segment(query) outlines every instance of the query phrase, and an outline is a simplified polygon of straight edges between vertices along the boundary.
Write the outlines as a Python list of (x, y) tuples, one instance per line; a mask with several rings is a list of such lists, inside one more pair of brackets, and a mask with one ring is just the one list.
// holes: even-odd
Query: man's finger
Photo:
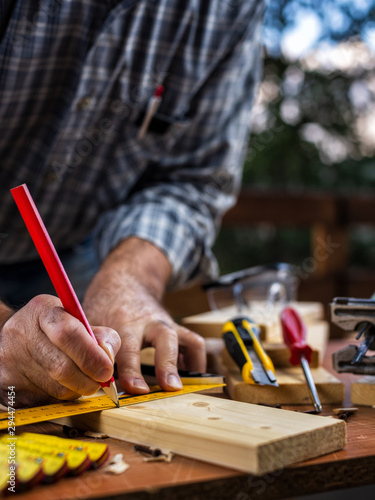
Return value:
[(74, 362), (63, 352), (57, 347), (41, 332), (40, 338), (37, 345), (34, 344), (28, 348), (31, 355), (28, 373), (32, 373), (32, 380), (36, 384), (45, 392), (51, 396), (58, 399), (75, 399), (83, 395), (90, 395), (96, 392), (100, 388), (99, 384), (82, 372)]
[[(63, 399), (71, 399), (76, 398), (83, 394), (91, 394), (96, 391), (99, 385), (81, 371), (73, 361), (57, 346), (53, 344), (46, 334), (40, 327), (41, 317), (45, 320), (50, 310), (57, 309), (63, 312), (70, 319), (76, 320), (61, 308), (57, 298), (46, 296), (38, 296), (13, 316), (2, 328), (2, 339), (7, 347), (7, 361), (17, 366), (17, 373), (21, 374), (23, 379), (38, 386), (45, 392), (53, 397)], [(26, 318), (34, 316), (37, 321), (30, 325)], [(98, 346), (96, 346), (106, 360), (110, 364), (109, 359)], [(19, 386), (23, 386), (25, 382), (18, 382)]]
[[(97, 343), (91, 337), (82, 323), (60, 307), (55, 307), (47, 310), (39, 316), (40, 327), (52, 344), (73, 361), (80, 371), (89, 378), (98, 382), (105, 382), (112, 376), (113, 370), (113, 364), (109, 357)], [(61, 367), (64, 377), (69, 369), (73, 375), (74, 370), (67, 362), (59, 360), (59, 365), (63, 363)], [(71, 379), (70, 375), (65, 380)], [(62, 380), (59, 373), (59, 380)]]
[(114, 364), (116, 355), (120, 348), (121, 344), (121, 340), (119, 335), (116, 331), (111, 328), (105, 327), (92, 327), (93, 332), (97, 340), (99, 345), (106, 353), (110, 359), (112, 364)]
[(116, 357), (119, 381), (122, 388), (127, 392), (138, 394), (143, 394), (149, 392), (149, 388), (142, 375), (140, 369), (141, 338), (140, 340), (130, 332), (128, 331), (122, 333), (122, 340), (120, 349)]
[(180, 349), (180, 353), (183, 357), (184, 368), (191, 371), (202, 372), (206, 372), (206, 348), (204, 339), (199, 335), (183, 327), (177, 327), (178, 338)]
[(159, 321), (154, 321), (147, 324), (145, 328), (144, 337), (146, 343), (155, 347), (155, 371), (157, 379), (163, 389), (172, 391), (182, 389), (182, 384), (177, 371), (178, 349), (178, 338), (176, 330), (171, 326), (166, 323)]

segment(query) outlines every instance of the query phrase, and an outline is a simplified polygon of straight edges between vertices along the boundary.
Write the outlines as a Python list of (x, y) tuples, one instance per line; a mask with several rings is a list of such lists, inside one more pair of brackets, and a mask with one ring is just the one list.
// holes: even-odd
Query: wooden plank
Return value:
[[(227, 385), (226, 389), (229, 395), (233, 400), (256, 404), (277, 405), (298, 405), (300, 404), (309, 405), (311, 401), (307, 387), (306, 381), (301, 368), (299, 367), (276, 369), (275, 371), (278, 387), (254, 384), (245, 384), (237, 367), (233, 366), (227, 367), (222, 360), (223, 367), (221, 371), (225, 378)], [(310, 369), (322, 404), (339, 404), (345, 399), (345, 387), (343, 383), (323, 367), (319, 367)]]
[(341, 449), (346, 445), (346, 427), (344, 422), (339, 420), (248, 404), (197, 394), (188, 394), (166, 400), (152, 401), (118, 409), (60, 419), (54, 422), (81, 428), (104, 432), (111, 437), (146, 445), (151, 445), (170, 450), (185, 456), (229, 467), (253, 474), (264, 474), (297, 462)]
[(375, 404), (375, 376), (366, 376), (351, 384), (351, 400), (353, 405), (374, 406)]
[(155, 363), (155, 348), (153, 347), (148, 347), (141, 350), (141, 363), (149, 365), (154, 365)]
[[(273, 343), (263, 342), (263, 346), (265, 350), (270, 357), (273, 363), (275, 368), (290, 367), (292, 366), (289, 361), (290, 357), (290, 352), (288, 348), (284, 344), (280, 343)], [(321, 364), (320, 361), (322, 357), (319, 351), (313, 348), (310, 365), (311, 368), (317, 368)]]
[(298, 226), (303, 225), (309, 225), (319, 222), (327, 224), (335, 224), (338, 219), (338, 208), (336, 197), (329, 194), (320, 193), (296, 192), (289, 191), (285, 192), (270, 190), (264, 191), (254, 190), (247, 188), (243, 188), (240, 193), (237, 203), (223, 218), (223, 226), (229, 226), (248, 225), (263, 222), (269, 222), (273, 224)]
[(353, 224), (362, 224), (366, 223), (372, 226), (374, 225), (375, 215), (375, 203), (373, 195), (366, 195), (362, 194), (358, 197), (354, 197), (350, 196), (346, 199), (347, 207), (347, 217), (348, 223)]
[[(310, 365), (311, 368), (316, 368), (322, 364), (329, 337), (329, 323), (324, 321), (319, 321), (307, 325), (306, 338), (307, 343), (313, 349), (311, 362)], [(277, 343), (263, 342), (263, 347), (271, 358), (275, 367), (289, 367), (293, 366), (289, 363), (290, 355), (290, 349), (283, 343)]]
[(308, 226), (318, 222), (328, 225), (344, 226), (350, 224), (362, 224), (367, 223), (373, 225), (375, 217), (375, 205), (374, 196), (362, 194), (358, 196), (337, 196), (332, 194), (296, 191), (285, 192), (273, 190), (260, 191), (245, 187), (241, 190), (236, 205), (223, 217), (223, 225), (230, 226), (254, 224), (264, 222), (282, 225)]
[(317, 223), (312, 225), (311, 236), (311, 246), (312, 244), (311, 254), (313, 257), (311, 260), (310, 274), (311, 273), (318, 277), (323, 277), (330, 274), (336, 275), (348, 267), (349, 245), (349, 233), (346, 227), (333, 226)]
[[(222, 337), (222, 325), (227, 321), (238, 315), (236, 307), (232, 306), (218, 310), (210, 311), (200, 314), (186, 317), (182, 319), (182, 324), (186, 327), (205, 337)], [(265, 302), (259, 302), (253, 301), (249, 309), (242, 314), (248, 316), (254, 321), (259, 324), (261, 331), (261, 339), (271, 342), (282, 342), (281, 326), (279, 317), (281, 308), (276, 306), (271, 312)], [(316, 302), (297, 302), (289, 305), (295, 307), (307, 324), (322, 320), (324, 313), (323, 304)]]

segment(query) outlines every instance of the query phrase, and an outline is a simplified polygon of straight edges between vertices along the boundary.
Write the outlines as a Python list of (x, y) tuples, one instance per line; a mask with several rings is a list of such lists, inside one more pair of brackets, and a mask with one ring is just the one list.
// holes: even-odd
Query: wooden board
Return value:
[[(316, 368), (322, 364), (329, 337), (329, 326), (328, 322), (322, 321), (318, 321), (307, 325), (306, 337), (306, 341), (313, 350), (312, 357), (310, 365), (312, 368)], [(290, 355), (290, 349), (283, 343), (273, 343), (265, 341), (262, 345), (271, 358), (275, 367), (289, 367), (293, 366), (289, 363)]]
[[(211, 311), (197, 315), (186, 317), (182, 319), (182, 324), (189, 329), (198, 333), (204, 337), (221, 337), (223, 324), (227, 321), (238, 315), (237, 309), (233, 306), (219, 310)], [(282, 342), (282, 338), (281, 327), (279, 318), (280, 312), (280, 307), (276, 307), (271, 312), (267, 307), (265, 302), (252, 302), (251, 307), (242, 314), (249, 317), (259, 324), (261, 331), (261, 339), (271, 342)], [(324, 312), (322, 304), (315, 302), (297, 302), (290, 305), (296, 308), (303, 318), (307, 325), (323, 319)]]
[[(284, 344), (280, 343), (275, 343), (263, 342), (262, 344), (265, 350), (270, 357), (273, 363), (275, 368), (292, 367), (289, 361), (290, 357), (290, 352), (288, 348)], [(321, 365), (322, 356), (325, 354), (309, 345), (313, 348), (310, 366), (312, 368), (316, 368)]]
[(346, 426), (344, 422), (336, 419), (247, 404), (224, 399), (196, 394), (190, 394), (164, 400), (152, 401), (112, 410), (60, 419), (54, 422), (80, 428), (101, 431), (112, 437), (136, 443), (155, 446), (173, 451), (182, 455), (237, 469), (248, 473), (263, 474), (283, 468), (287, 465), (341, 449), (346, 445)]
[(375, 376), (367, 376), (358, 380), (351, 385), (351, 400), (353, 405), (375, 406)]
[(153, 365), (155, 364), (155, 348), (153, 347), (148, 347), (141, 350), (141, 362), (142, 364)]
[[(230, 397), (235, 400), (250, 403), (273, 405), (287, 405), (310, 404), (311, 402), (304, 375), (300, 367), (283, 368), (275, 370), (276, 377), (279, 387), (269, 386), (261, 386), (257, 384), (246, 384), (243, 380), (237, 366), (226, 367), (223, 361), (222, 373), (224, 374), (227, 385), (226, 389)], [(322, 404), (340, 404), (345, 398), (345, 389), (344, 384), (329, 372), (322, 367), (310, 369)]]

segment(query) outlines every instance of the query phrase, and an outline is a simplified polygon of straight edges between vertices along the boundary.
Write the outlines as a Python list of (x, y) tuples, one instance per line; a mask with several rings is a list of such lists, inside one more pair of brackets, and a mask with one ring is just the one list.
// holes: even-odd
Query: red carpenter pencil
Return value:
[[(26, 184), (11, 189), (11, 192), (31, 237), (47, 271), (58, 296), (60, 299), (65, 310), (77, 319), (82, 322), (88, 332), (97, 344), (98, 343), (84, 312), (75, 292), (49, 235)], [(113, 375), (107, 383), (100, 383), (103, 389), (118, 407), (118, 397)]]

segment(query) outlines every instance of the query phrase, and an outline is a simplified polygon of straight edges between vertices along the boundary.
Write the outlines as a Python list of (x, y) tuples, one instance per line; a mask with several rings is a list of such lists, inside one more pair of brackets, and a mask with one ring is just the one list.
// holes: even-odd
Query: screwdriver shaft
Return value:
[(306, 380), (311, 399), (316, 412), (320, 413), (322, 411), (322, 407), (313, 378), (311, 373), (309, 364), (307, 360), (304, 356), (301, 356), (301, 364)]

